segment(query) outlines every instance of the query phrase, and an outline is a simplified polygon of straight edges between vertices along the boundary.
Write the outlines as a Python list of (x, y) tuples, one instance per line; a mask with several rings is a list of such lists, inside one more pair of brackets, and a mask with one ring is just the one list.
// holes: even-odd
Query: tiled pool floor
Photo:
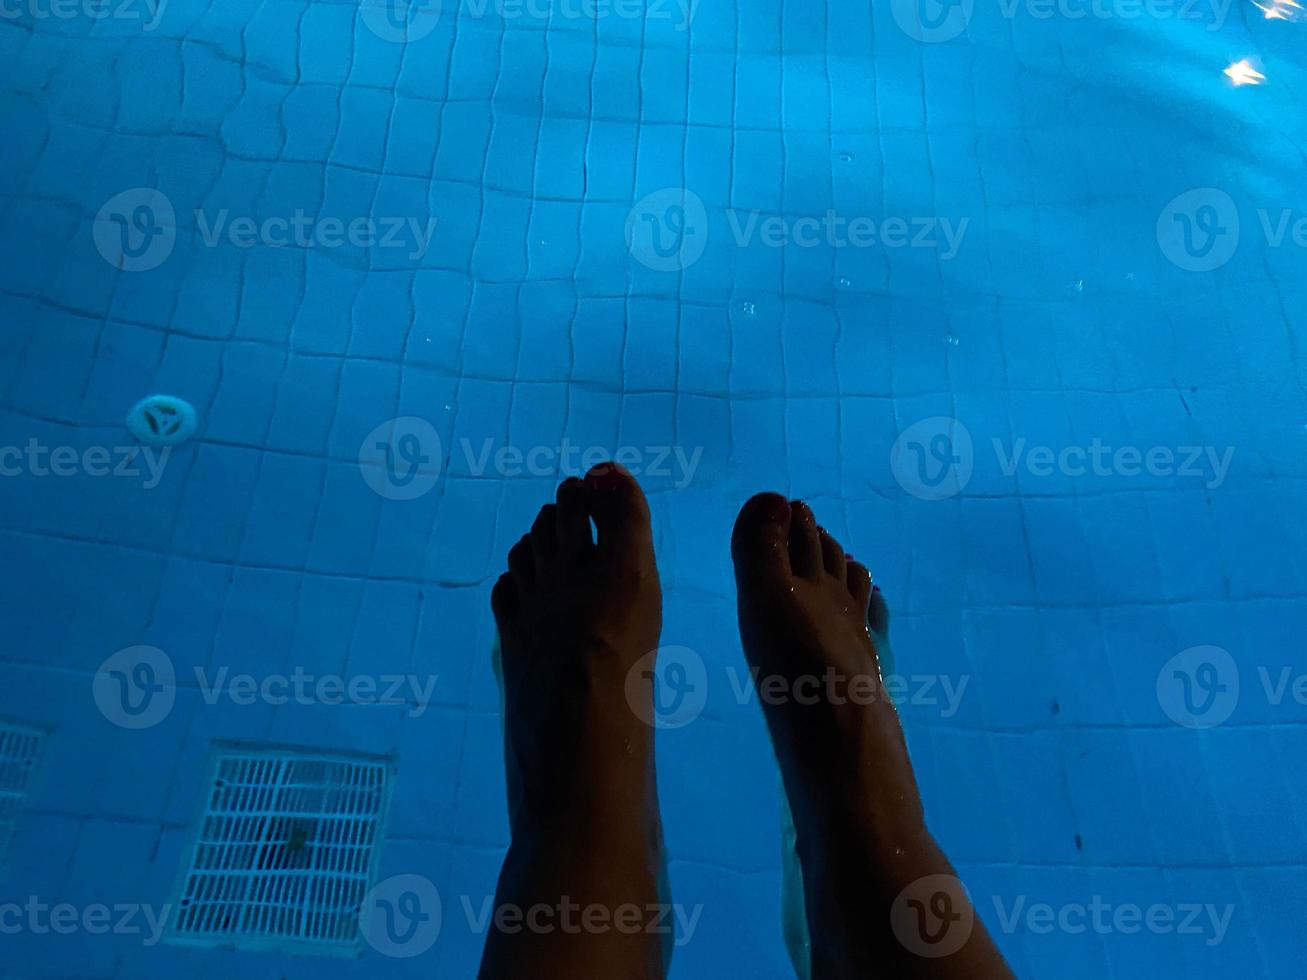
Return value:
[[(689, 29), (672, 4), (597, 19), (450, 1), (405, 45), (386, 38), (384, 10), (343, 2), (171, 0), (158, 14), (56, 17), (38, 2), (0, 20), (0, 445), (12, 448), (0, 486), (0, 716), (48, 732), (0, 886), (3, 901), (160, 906), (173, 902), (205, 800), (212, 746), (226, 741), (388, 757), (396, 767), (378, 873), (423, 875), (444, 898), (443, 932), (432, 950), (407, 960), (198, 950), (134, 933), (5, 934), (2, 972), (18, 978), (473, 976), (481, 938), (474, 926), (506, 840), (488, 592), (510, 546), (582, 451), (627, 451), (651, 493), (667, 603), (665, 640), (702, 658), (707, 698), (701, 717), (660, 737), (662, 789), (676, 901), (702, 914), (676, 956), (677, 977), (789, 976), (780, 930), (777, 779), (755, 702), (744, 702), (726, 538), (736, 507), (758, 488), (800, 494), (873, 572), (895, 608), (898, 672), (935, 678), (902, 706), (931, 819), (1022, 977), (1294, 977), (1303, 957), (1307, 712), (1291, 685), (1307, 668), (1305, 258), (1303, 24), (1267, 19), (1251, 4), (1076, 16), (984, 0), (955, 8), (967, 30), (938, 44), (909, 37), (913, 4), (700, 0)], [(207, 692), (215, 677), (287, 675), (435, 677), (430, 705), (242, 704)], [(126, 728), (97, 707), (92, 680), (106, 657), (142, 644), (164, 651), (179, 680), (174, 703), (146, 728)], [(98, 476), (89, 451), (127, 448), (126, 410), (155, 391), (191, 401), (201, 430), (155, 473), (137, 456), (134, 475)], [(376, 427), (409, 415), (431, 423), (444, 469), (418, 495), (373, 492), (358, 457)], [(1177, 725), (1168, 661), (1196, 645), (1229, 651), (1241, 692), (1219, 726)], [(1266, 82), (1235, 87), (1222, 70), (1250, 56)], [(136, 254), (105, 261), (123, 221)], [(344, 226), (363, 218), (391, 240), (370, 243)], [(273, 248), (300, 216), (305, 241)], [(1075, 914), (1106, 904), (1106, 929)], [(63, 477), (50, 452), (72, 446)]]

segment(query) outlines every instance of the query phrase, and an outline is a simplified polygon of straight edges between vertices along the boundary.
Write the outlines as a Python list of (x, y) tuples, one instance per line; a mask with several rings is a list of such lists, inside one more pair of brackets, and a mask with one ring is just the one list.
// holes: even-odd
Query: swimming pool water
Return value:
[[(737, 643), (727, 539), (736, 508), (759, 488), (799, 495), (872, 571), (893, 606), (901, 704), (930, 819), (1021, 977), (1292, 977), (1301, 973), (1307, 844), (1301, 764), (1307, 749), (1304, 481), (1307, 477), (1307, 297), (1303, 27), (1291, 4), (1211, 3), (700, 0), (690, 14), (673, 3), (455, 3), (406, 9), (338, 0), (8, 1), (0, 5), (0, 537), (4, 544), (0, 697), (0, 817), (13, 828), (0, 882), (2, 976), (43, 978), (473, 976), (506, 832), (488, 592), (512, 545), (563, 474), (618, 451), (650, 491), (666, 600), (660, 775), (674, 897), (691, 925), (678, 932), (674, 977), (791, 976), (782, 936), (778, 779)], [(272, 939), (257, 950), (187, 944), (144, 925), (179, 900), (225, 750), (384, 762), (380, 838), (357, 877), (442, 906), (418, 947), (368, 935), (331, 957)], [(145, 454), (125, 426), (127, 412), (153, 394), (194, 407), (195, 438)], [(317, 825), (301, 814), (280, 824), (280, 861), (293, 866)], [(132, 928), (92, 929), (85, 911), (134, 907)], [(334, 806), (329, 762), (310, 763), (315, 808)], [(30, 901), (76, 909), (73, 928), (53, 932)], [(343, 696), (318, 679), (375, 683)]]

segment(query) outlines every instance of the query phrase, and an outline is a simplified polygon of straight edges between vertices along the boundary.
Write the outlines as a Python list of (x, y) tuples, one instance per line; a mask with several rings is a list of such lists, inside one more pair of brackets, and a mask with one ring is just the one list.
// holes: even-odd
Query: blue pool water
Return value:
[[(678, 932), (674, 977), (785, 977), (778, 779), (738, 646), (726, 539), (736, 507), (759, 488), (799, 495), (872, 571), (893, 606), (904, 719), (931, 821), (1021, 977), (1298, 977), (1303, 962), (1307, 632), (1307, 361), (1305, 24), (1246, 3), (904, 2), (700, 0), (689, 18), (673, 3), (457, 3), (406, 11), (340, 0), (3, 1), (0, 10), (0, 541), (0, 847), (0, 976), (32, 978), (473, 976), (506, 829), (489, 591), (513, 543), (563, 474), (620, 449), (651, 495), (666, 602), (665, 661), (660, 771), (674, 898), (692, 924)], [(242, 903), (281, 901), (240, 875), (226, 920), (178, 908), (200, 860), (234, 860), (208, 807), (266, 806), (263, 779), (306, 787), (291, 819), (257, 824), (284, 869), (324, 852), (340, 779), (360, 784), (354, 888), (383, 887), (443, 910), (409, 945), (366, 928), (240, 919)], [(125, 423), (134, 405), (160, 394), (194, 408), (195, 437), (145, 454)], [(96, 928), (100, 907), (135, 909), (131, 926)], [(372, 688), (268, 687), (297, 675)], [(73, 910), (57, 932), (33, 903)]]

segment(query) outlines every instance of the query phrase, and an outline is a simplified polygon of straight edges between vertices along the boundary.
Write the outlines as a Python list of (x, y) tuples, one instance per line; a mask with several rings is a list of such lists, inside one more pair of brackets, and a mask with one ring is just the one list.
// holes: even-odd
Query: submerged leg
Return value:
[[(950, 864), (925, 827), (921, 803), (897, 712), (883, 690), (876, 640), (888, 631), (888, 610), (880, 593), (874, 593), (866, 567), (846, 557), (838, 542), (817, 525), (810, 507), (765, 493), (746, 503), (737, 521), (733, 537), (742, 642), (761, 693), (770, 678), (782, 678), (794, 698), (762, 697), (793, 820), (795, 848), (802, 877), (812, 978), (951, 978), (983, 980), (1013, 976), (973, 910)], [(797, 696), (799, 691), (821, 690), (822, 697)]]
[[(647, 501), (632, 477), (613, 463), (561, 484), (555, 502), (541, 509), (532, 529), (509, 553), (509, 572), (498, 581), (491, 597), (500, 637), (511, 841), (497, 889), (494, 917), (481, 965), (481, 977), (556, 980), (585, 977), (646, 979), (663, 977), (659, 880), (663, 857), (651, 728), (640, 719), (652, 717), (652, 680), (643, 678), (628, 686), (628, 673), (642, 657), (657, 648), (661, 625), (661, 597), (654, 559)], [(647, 698), (647, 712), (629, 701)]]

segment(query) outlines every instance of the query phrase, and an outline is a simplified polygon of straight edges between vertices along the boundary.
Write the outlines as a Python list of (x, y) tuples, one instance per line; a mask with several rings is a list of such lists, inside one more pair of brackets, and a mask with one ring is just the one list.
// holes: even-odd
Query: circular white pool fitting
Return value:
[(135, 404), (127, 415), (126, 426), (133, 436), (144, 445), (166, 447), (179, 445), (193, 436), (198, 426), (197, 414), (193, 406), (184, 400), (170, 395), (151, 395)]

